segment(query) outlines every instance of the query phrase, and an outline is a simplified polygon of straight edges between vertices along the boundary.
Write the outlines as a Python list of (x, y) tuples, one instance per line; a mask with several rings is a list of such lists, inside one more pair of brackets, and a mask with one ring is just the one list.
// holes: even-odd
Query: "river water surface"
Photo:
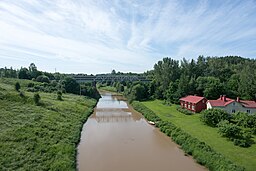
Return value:
[(116, 96), (106, 92), (101, 94), (102, 96), (97, 105), (93, 113), (84, 125), (81, 135), (81, 140), (78, 147), (77, 166), (80, 171), (158, 171), (194, 171), (207, 170), (198, 164), (190, 157), (185, 156), (183, 151), (179, 149), (177, 145), (171, 141), (171, 139), (162, 133), (156, 128), (153, 126), (148, 124), (141, 114), (133, 110), (121, 96)]

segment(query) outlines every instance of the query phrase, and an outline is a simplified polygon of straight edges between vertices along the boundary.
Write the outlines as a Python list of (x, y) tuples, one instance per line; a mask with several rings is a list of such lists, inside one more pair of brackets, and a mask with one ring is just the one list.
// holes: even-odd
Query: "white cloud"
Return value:
[[(34, 58), (59, 60), (63, 61), (63, 66), (67, 60), (71, 64), (82, 64), (88, 67), (73, 68), (76, 72), (94, 73), (108, 71), (114, 68), (124, 71), (143, 71), (151, 68), (156, 61), (167, 55), (177, 59), (184, 57), (195, 58), (199, 55), (227, 55), (233, 51), (233, 55), (237, 54), (248, 57), (255, 57), (254, 45), (256, 40), (256, 21), (254, 20), (256, 13), (256, 6), (254, 1), (242, 1), (244, 2), (229, 1), (221, 2), (204, 0), (196, 3), (175, 0), (165, 1), (123, 1), (119, 0), (107, 1), (58, 0), (52, 1), (48, 0), (44, 1), (35, 0), (25, 1), (12, 1), (2, 0), (0, 4), (0, 48), (5, 52), (0, 54), (0, 59), (6, 59), (8, 52), (13, 55), (9, 58), (15, 62), (19, 62), (15, 57), (15, 53), (25, 60), (31, 60), (26, 58), (27, 54), (35, 57)], [(95, 68), (88, 65), (98, 66), (94, 71), (88, 70)], [(1, 67), (6, 64), (1, 64)]]

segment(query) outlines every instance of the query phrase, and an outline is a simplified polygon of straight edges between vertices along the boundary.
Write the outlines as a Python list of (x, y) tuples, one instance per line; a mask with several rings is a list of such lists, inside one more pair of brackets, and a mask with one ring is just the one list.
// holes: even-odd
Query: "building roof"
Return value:
[(254, 101), (252, 101), (240, 100), (240, 104), (244, 106), (244, 107), (251, 108), (256, 108), (256, 102)]
[(224, 107), (230, 104), (231, 103), (236, 101), (236, 102), (241, 104), (243, 107), (250, 108), (256, 108), (256, 103), (255, 101), (239, 100), (238, 101), (225, 97), (225, 99), (224, 101), (224, 97), (221, 97), (216, 100), (208, 100), (208, 104), (209, 103), (212, 105), (210, 106), (220, 107)]
[(220, 98), (216, 100), (208, 100), (208, 103), (210, 103), (212, 107), (213, 106), (224, 107), (231, 103), (235, 101), (235, 100), (228, 98), (226, 98), (225, 102), (224, 100)]
[(204, 97), (198, 96), (189, 95), (187, 96), (180, 99), (180, 100), (192, 103), (197, 103), (202, 100), (204, 99)]

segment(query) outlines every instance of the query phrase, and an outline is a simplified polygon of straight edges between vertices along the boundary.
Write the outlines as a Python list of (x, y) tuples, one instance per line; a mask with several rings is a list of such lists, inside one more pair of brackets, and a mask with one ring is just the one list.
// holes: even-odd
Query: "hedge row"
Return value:
[(156, 123), (156, 127), (160, 128), (160, 130), (168, 136), (172, 138), (173, 141), (180, 145), (183, 150), (184, 150), (186, 154), (192, 155), (197, 162), (202, 165), (206, 166), (209, 170), (214, 171), (220, 170), (231, 171), (241, 171), (246, 170), (242, 167), (236, 165), (222, 155), (214, 151), (211, 147), (188, 134), (170, 122), (164, 121), (163, 121), (151, 110), (139, 102), (135, 101), (131, 104), (134, 108), (134, 109), (143, 114), (146, 119), (149, 120), (153, 121)]
[(179, 106), (178, 105), (176, 109), (178, 109), (176, 110), (186, 115), (190, 115), (195, 114), (193, 112), (186, 109), (182, 108)]

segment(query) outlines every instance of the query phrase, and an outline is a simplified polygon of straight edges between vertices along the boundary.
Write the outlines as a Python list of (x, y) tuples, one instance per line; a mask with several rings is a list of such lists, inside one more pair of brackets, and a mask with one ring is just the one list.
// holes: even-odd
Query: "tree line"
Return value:
[(127, 87), (126, 91), (126, 95), (132, 100), (162, 99), (172, 103), (178, 103), (180, 98), (187, 95), (194, 95), (203, 96), (209, 99), (217, 99), (219, 96), (224, 94), (231, 98), (239, 97), (243, 99), (256, 100), (256, 59), (248, 59), (237, 56), (215, 57), (208, 57), (200, 56), (195, 60), (188, 60), (184, 58), (180, 61), (168, 57), (164, 58), (156, 63), (153, 70), (145, 72), (145, 75), (153, 81), (146, 83), (134, 83)]
[(0, 77), (11, 78), (15, 78), (32, 80), (36, 82), (40, 82), (43, 84), (36, 84), (30, 83), (27, 88), (27, 91), (34, 92), (42, 91), (45, 92), (55, 92), (55, 91), (59, 93), (70, 93), (87, 96), (92, 98), (99, 99), (100, 95), (93, 83), (87, 83), (81, 84), (77, 83), (74, 79), (70, 77), (66, 74), (56, 73), (52, 73), (39, 71), (34, 63), (31, 63), (28, 68), (24, 67), (18, 70), (13, 69), (12, 66), (9, 70), (6, 66), (5, 68), (0, 68)]

